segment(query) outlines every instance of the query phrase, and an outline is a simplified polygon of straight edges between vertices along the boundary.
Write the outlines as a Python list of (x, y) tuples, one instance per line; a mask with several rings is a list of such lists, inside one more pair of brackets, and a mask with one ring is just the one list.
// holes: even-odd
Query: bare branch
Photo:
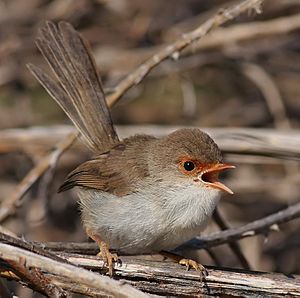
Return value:
[[(248, 156), (253, 155), (267, 157), (274, 157), (279, 158), (300, 160), (300, 135), (298, 129), (281, 130), (269, 129), (241, 128), (213, 128), (203, 127), (201, 129), (211, 135), (221, 149), (226, 154), (238, 154)], [(52, 144), (64, 138), (76, 130), (71, 126), (60, 125), (55, 127), (32, 127), (29, 129), (11, 129), (0, 131), (0, 152), (8, 152), (25, 150), (25, 152), (46, 149), (52, 146)], [(131, 135), (143, 133), (157, 136), (159, 137), (168, 134), (177, 129), (182, 128), (181, 126), (169, 126), (147, 125), (129, 126), (116, 126), (119, 136), (123, 138)], [(85, 150), (82, 146), (74, 146), (72, 147), (76, 152)], [(263, 159), (260, 159), (256, 162), (263, 163)]]
[(7, 260), (7, 262), (13, 269), (14, 273), (16, 273), (18, 277), (22, 279), (22, 281), (30, 285), (30, 289), (31, 288), (40, 293), (48, 297), (62, 298), (67, 296), (66, 292), (58, 286), (52, 283), (50, 279), (45, 277), (41, 271), (37, 269), (27, 269), (25, 265), (25, 259), (21, 257), (20, 258), (19, 262), (15, 261)]
[(25, 176), (11, 196), (5, 199), (1, 205), (0, 212), (0, 223), (12, 215), (15, 214), (16, 210), (22, 203), (22, 199), (26, 193), (31, 187), (52, 165), (54, 166), (59, 158), (64, 152), (66, 150), (71, 146), (77, 137), (77, 133), (73, 133), (61, 141), (56, 145), (54, 150), (48, 155), (42, 158), (34, 168)]
[(185, 34), (179, 39), (173, 43), (165, 47), (149, 59), (142, 64), (119, 83), (115, 88), (114, 93), (108, 96), (107, 100), (110, 106), (116, 102), (126, 91), (135, 85), (139, 84), (148, 73), (155, 67), (168, 58), (178, 59), (181, 51), (183, 51), (189, 45), (205, 36), (213, 29), (233, 19), (244, 12), (253, 9), (258, 13), (260, 12), (260, 7), (263, 1), (261, 0), (246, 0), (225, 9), (209, 19), (203, 24), (194, 30)]
[[(229, 242), (228, 244), (233, 253), (237, 258), (240, 262), (243, 267), (244, 268), (250, 270), (250, 265), (242, 252), (240, 247), (238, 243), (234, 242)], [(218, 208), (217, 207), (215, 211), (213, 214), (213, 218), (214, 220), (221, 230), (225, 230), (229, 229), (229, 226), (228, 225), (222, 217), (220, 213)]]
[(292, 128), (288, 118), (283, 100), (279, 91), (276, 85), (273, 80), (267, 72), (260, 66), (255, 64), (249, 63), (242, 63), (242, 70), (247, 77), (257, 86), (263, 95), (270, 111), (274, 119), (275, 126), (279, 129), (285, 129)]
[(149, 296), (136, 289), (128, 285), (105, 276), (102, 276), (85, 269), (77, 267), (73, 265), (62, 263), (43, 256), (6, 244), (0, 243), (0, 257), (5, 260), (8, 261), (18, 262), (20, 258), (23, 258), (26, 263), (26, 267), (33, 267), (70, 279), (74, 282), (86, 285), (92, 288), (97, 289), (102, 292), (104, 291), (108, 294), (114, 295), (116, 297), (147, 297)]
[(278, 225), (300, 217), (300, 202), (299, 202), (283, 210), (258, 220), (252, 222), (243, 226), (219, 232), (196, 239), (192, 240), (185, 245), (195, 248), (205, 248), (219, 245), (248, 237), (251, 237), (260, 234), (267, 234), (271, 230), (278, 230)]
[[(299, 276), (288, 277), (283, 274), (267, 273), (233, 269), (225, 269), (213, 267), (208, 267), (208, 275), (202, 283), (198, 274), (195, 270), (187, 271), (181, 266), (172, 262), (152, 260), (146, 260), (141, 257), (122, 256), (122, 263), (115, 268), (115, 277), (123, 281), (122, 287), (128, 286), (124, 281), (142, 290), (156, 295), (185, 296), (192, 297), (204, 295), (228, 295), (236, 297), (246, 296), (281, 297), (288, 295), (295, 297), (300, 297), (300, 280)], [(33, 266), (42, 269), (45, 275), (52, 283), (57, 285), (66, 290), (94, 297), (104, 292), (101, 286), (104, 283), (97, 283), (95, 279), (90, 279), (90, 277), (102, 279), (106, 281), (106, 277), (78, 267), (72, 266), (74, 271), (70, 272), (66, 269), (69, 265), (56, 264), (56, 267), (51, 266), (41, 257), (20, 249), (13, 251), (11, 247), (7, 252), (6, 258), (14, 259), (21, 253), (25, 255), (28, 266)], [(79, 266), (87, 268), (94, 271), (102, 271), (103, 262), (94, 256), (69, 255), (63, 254), (67, 259)], [(119, 297), (120, 291), (116, 294), (111, 286), (110, 293)], [(4, 250), (5, 244), (0, 244), (0, 255)], [(111, 282), (119, 283), (111, 279), (107, 280)], [(121, 294), (129, 294), (124, 290)], [(5, 278), (9, 275), (6, 273)]]

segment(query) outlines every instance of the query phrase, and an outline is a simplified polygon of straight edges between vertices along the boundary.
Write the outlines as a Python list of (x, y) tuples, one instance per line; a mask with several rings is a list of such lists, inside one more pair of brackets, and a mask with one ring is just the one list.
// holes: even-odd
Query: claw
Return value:
[(103, 259), (104, 263), (108, 268), (109, 275), (112, 276), (113, 275), (114, 263), (121, 263), (120, 259), (119, 259), (117, 254), (111, 252), (110, 253), (108, 244), (101, 240), (101, 239), (99, 236), (92, 233), (87, 229), (87, 231), (86, 231), (90, 238), (94, 240), (97, 244), (99, 246), (100, 252), (96, 255)]
[(100, 246), (100, 252), (96, 255), (102, 258), (104, 262), (107, 266), (109, 270), (109, 275), (111, 276), (113, 275), (114, 263), (118, 263), (119, 261), (118, 255), (114, 253), (110, 253), (107, 244), (102, 242), (99, 246)]
[(187, 270), (190, 270), (188, 269), (192, 268), (194, 269), (200, 273), (201, 281), (208, 275), (208, 273), (205, 267), (201, 264), (193, 260), (189, 259), (182, 258), (184, 259), (179, 260), (179, 264), (184, 265), (185, 265)]

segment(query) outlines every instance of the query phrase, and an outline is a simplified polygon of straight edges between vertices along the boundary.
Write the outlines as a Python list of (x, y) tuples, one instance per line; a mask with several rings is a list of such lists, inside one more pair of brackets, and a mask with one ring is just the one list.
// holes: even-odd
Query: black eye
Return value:
[(187, 171), (192, 171), (195, 167), (194, 163), (190, 161), (186, 161), (184, 164), (184, 169)]

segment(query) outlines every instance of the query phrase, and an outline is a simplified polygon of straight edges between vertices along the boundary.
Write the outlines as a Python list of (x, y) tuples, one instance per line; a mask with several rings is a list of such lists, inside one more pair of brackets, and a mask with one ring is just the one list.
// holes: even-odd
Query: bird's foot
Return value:
[(201, 264), (191, 259), (184, 258), (181, 256), (170, 252), (164, 251), (160, 252), (163, 256), (168, 258), (182, 265), (186, 266), (187, 271), (188, 270), (191, 268), (195, 269), (196, 271), (200, 273), (200, 277), (201, 281), (208, 275), (208, 273), (205, 267)]
[(118, 262), (120, 262), (120, 260), (118, 257), (118, 255), (109, 251), (109, 246), (106, 242), (102, 241), (100, 237), (99, 236), (92, 233), (87, 229), (86, 231), (90, 238), (94, 240), (97, 244), (100, 250), (100, 252), (96, 255), (99, 256), (104, 262), (104, 263), (108, 268), (109, 275), (112, 276), (113, 274), (114, 264)]
[(116, 263), (119, 262), (119, 259), (117, 254), (115, 253), (111, 253), (108, 246), (105, 242), (101, 241), (99, 244), (100, 252), (96, 255), (102, 258), (109, 271), (109, 275), (112, 276), (115, 262)]
[(183, 258), (177, 262), (181, 265), (182, 265), (186, 266), (186, 270), (189, 270), (191, 268), (195, 269), (196, 271), (200, 273), (201, 279), (201, 280), (205, 278), (208, 274), (208, 273), (205, 267), (201, 264), (195, 261), (190, 259)]

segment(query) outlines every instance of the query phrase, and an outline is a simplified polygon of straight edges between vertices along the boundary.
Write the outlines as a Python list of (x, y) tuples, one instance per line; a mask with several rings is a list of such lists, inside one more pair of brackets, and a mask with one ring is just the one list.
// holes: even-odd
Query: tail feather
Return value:
[(50, 66), (57, 79), (57, 83), (36, 66), (30, 64), (28, 66), (32, 73), (48, 92), (52, 96), (65, 112), (82, 134), (87, 144), (92, 150), (97, 152), (109, 149), (119, 140), (114, 128), (103, 90), (101, 81), (97, 73), (94, 60), (90, 53), (88, 45), (69, 23), (60, 22), (58, 26), (51, 22), (47, 22), (45, 26), (40, 30), (39, 36), (36, 41), (37, 46)]

